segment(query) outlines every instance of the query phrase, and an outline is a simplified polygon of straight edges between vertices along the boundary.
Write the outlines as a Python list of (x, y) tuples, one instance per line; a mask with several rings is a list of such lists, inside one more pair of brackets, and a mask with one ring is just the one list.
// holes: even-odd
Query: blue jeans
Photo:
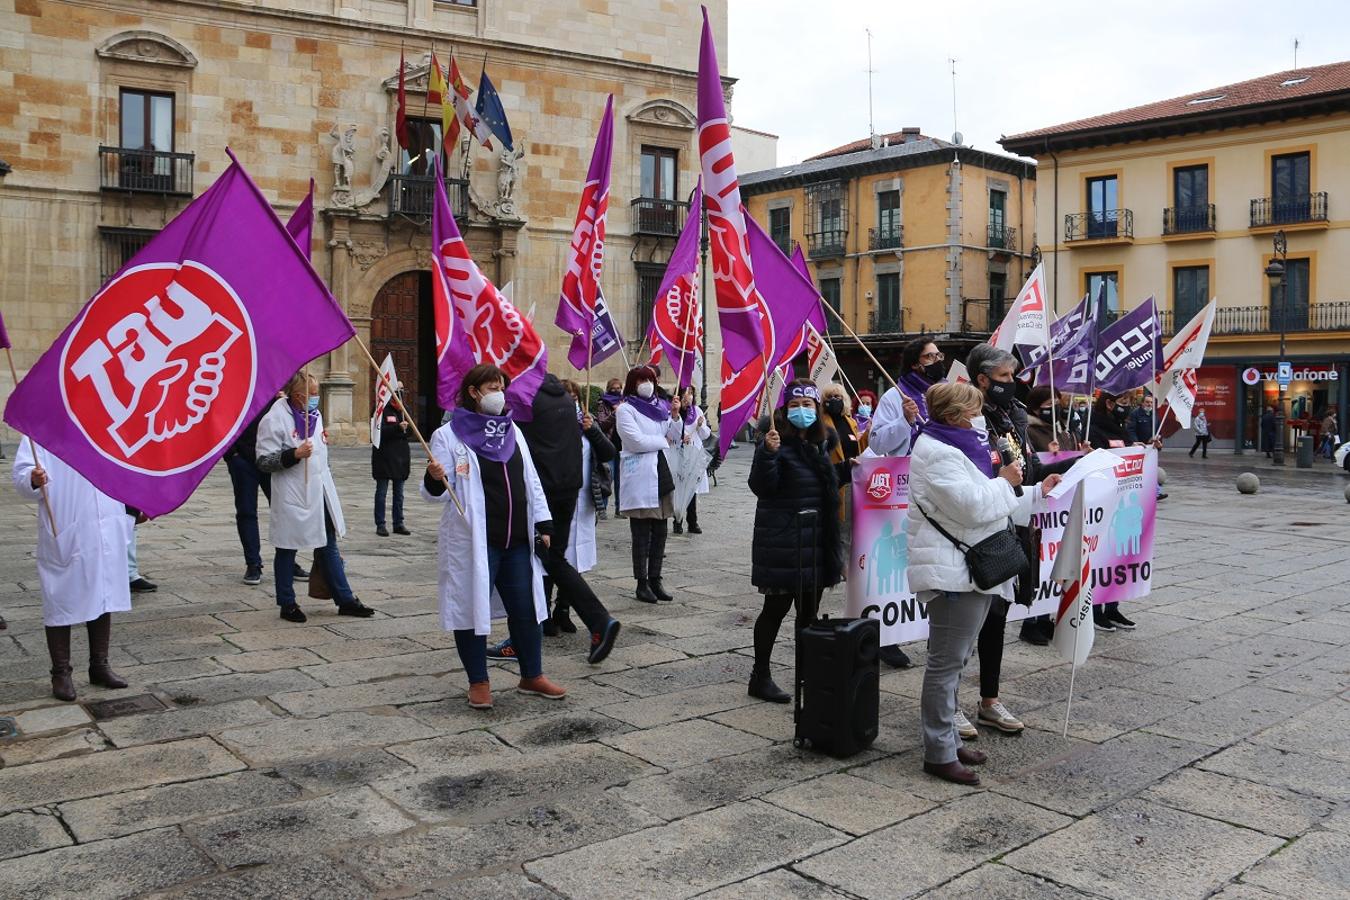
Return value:
[[(507, 613), (508, 629), (519, 663), (521, 678), (531, 678), (542, 674), (541, 648), (542, 634), (534, 603), (532, 584), (531, 546), (526, 543), (506, 548), (488, 546), (489, 588), (495, 586)], [(454, 633), (456, 647), (470, 684), (488, 681), (486, 636), (477, 634), (471, 629), (456, 629)]]
[[(391, 481), (390, 479), (376, 479), (376, 486), (374, 502), (374, 517), (377, 527), (384, 527), (386, 523), (386, 493)], [(393, 490), (393, 502), (392, 506), (393, 524), (396, 528), (404, 524), (404, 512), (403, 508), (405, 479), (392, 480)]]
[[(327, 545), (314, 551), (314, 563), (321, 566), (332, 592), (334, 601), (339, 606), (355, 603), (356, 599), (346, 578), (344, 562), (338, 550), (335, 528), (325, 508), (325, 522), (327, 537)], [(284, 607), (295, 605), (294, 576), (296, 550), (276, 548), (274, 559), (274, 581), (278, 606)]]
[(253, 461), (238, 454), (233, 454), (225, 458), (233, 487), (237, 531), (247, 566), (262, 569), (258, 515), (257, 492), (260, 487), (270, 504), (270, 474), (261, 472)]

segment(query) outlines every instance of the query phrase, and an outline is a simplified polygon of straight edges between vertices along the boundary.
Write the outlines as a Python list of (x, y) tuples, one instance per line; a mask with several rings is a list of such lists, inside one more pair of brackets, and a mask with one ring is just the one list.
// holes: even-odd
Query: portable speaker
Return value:
[(879, 687), (879, 621), (869, 618), (833, 620), (825, 617), (797, 634), (794, 744), (799, 747), (807, 746), (840, 758), (854, 755), (872, 744), (878, 733)]

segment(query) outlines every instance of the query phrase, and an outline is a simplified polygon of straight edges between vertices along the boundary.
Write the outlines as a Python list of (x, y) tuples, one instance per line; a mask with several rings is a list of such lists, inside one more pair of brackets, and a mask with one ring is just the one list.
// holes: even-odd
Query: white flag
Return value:
[(385, 410), (393, 395), (393, 391), (399, 387), (391, 354), (387, 354), (380, 367), (379, 378), (376, 389), (375, 401), (370, 426), (371, 443), (373, 447), (379, 448), (380, 444), (382, 420)]
[(1094, 642), (1094, 630), (1092, 618), (1092, 602), (1090, 554), (1098, 539), (1098, 535), (1088, 535), (1084, 527), (1086, 485), (1080, 482), (1076, 488), (1070, 514), (1052, 570), (1051, 579), (1061, 585), (1063, 589), (1055, 619), (1053, 645), (1061, 657), (1075, 666), (1081, 666), (1088, 658)]
[(804, 325), (807, 335), (806, 347), (808, 356), (809, 376), (821, 392), (833, 382), (834, 377), (839, 371), (836, 357), (823, 336), (809, 322)]
[(946, 380), (949, 383), (970, 384), (971, 380), (969, 373), (965, 365), (959, 361), (953, 361), (948, 373)]
[(1164, 348), (1158, 371), (1157, 381), (1151, 387), (1154, 397), (1169, 404), (1174, 416), (1182, 428), (1190, 428), (1196, 398), (1197, 380), (1196, 370), (1202, 365), (1217, 306), (1216, 297), (1171, 339)]
[(781, 368), (775, 366), (769, 377), (761, 399), (759, 413), (761, 417), (770, 416), (774, 409), (786, 386), (784, 374)]
[(1048, 347), (1050, 318), (1044, 281), (1043, 263), (1034, 269), (1000, 326), (992, 333), (988, 342), (996, 348), (1011, 352), (1016, 345)]

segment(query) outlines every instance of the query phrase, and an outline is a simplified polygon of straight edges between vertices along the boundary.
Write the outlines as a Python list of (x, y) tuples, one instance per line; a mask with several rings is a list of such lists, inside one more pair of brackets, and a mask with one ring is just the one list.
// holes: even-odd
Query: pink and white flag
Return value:
[(386, 409), (399, 385), (394, 368), (392, 354), (387, 354), (380, 366), (376, 390), (374, 407), (370, 423), (370, 435), (372, 447), (380, 448), (383, 419)]
[(1049, 347), (1050, 313), (1044, 281), (1043, 264), (1039, 264), (1033, 271), (1000, 325), (991, 335), (988, 343), (1000, 349), (1011, 352), (1017, 344)]
[(1164, 348), (1155, 383), (1150, 387), (1155, 397), (1168, 404), (1174, 417), (1183, 429), (1190, 427), (1195, 404), (1198, 385), (1196, 370), (1202, 365), (1217, 307), (1217, 299), (1212, 299), (1192, 320), (1173, 337)]

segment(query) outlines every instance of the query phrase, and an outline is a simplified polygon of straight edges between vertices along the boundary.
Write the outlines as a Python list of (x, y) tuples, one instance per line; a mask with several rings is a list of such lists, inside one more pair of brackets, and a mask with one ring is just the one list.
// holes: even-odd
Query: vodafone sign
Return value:
[[(1334, 366), (1305, 366), (1293, 370), (1292, 381), (1321, 382), (1334, 382), (1339, 380), (1339, 373)], [(1266, 370), (1255, 367), (1248, 367), (1242, 372), (1241, 377), (1243, 383), (1249, 386), (1254, 386), (1263, 381), (1277, 381), (1277, 371), (1273, 368)]]

